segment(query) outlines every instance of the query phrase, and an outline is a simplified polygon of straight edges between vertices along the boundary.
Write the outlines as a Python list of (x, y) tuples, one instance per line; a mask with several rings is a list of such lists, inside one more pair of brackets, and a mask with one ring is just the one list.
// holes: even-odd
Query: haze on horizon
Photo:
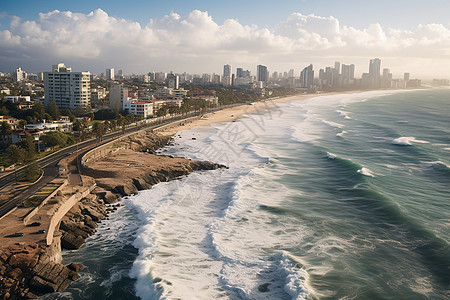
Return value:
[[(382, 68), (390, 68), (395, 77), (401, 77), (404, 72), (409, 72), (414, 79), (450, 78), (450, 23), (441, 22), (441, 14), (436, 13), (436, 19), (421, 19), (417, 16), (418, 1), (409, 1), (403, 12), (410, 13), (411, 18), (398, 14), (398, 23), (389, 18), (379, 17), (380, 21), (366, 24), (360, 20), (371, 15), (372, 5), (354, 7), (353, 12), (358, 18), (345, 13), (327, 0), (304, 0), (299, 1), (279, 1), (280, 8), (286, 2), (286, 8), (280, 9), (285, 15), (265, 13), (258, 7), (253, 15), (245, 3), (248, 18), (237, 12), (233, 14), (229, 7), (223, 14), (218, 13), (219, 7), (197, 1), (190, 7), (186, 4), (180, 5), (180, 14), (163, 4), (153, 4), (155, 9), (132, 5), (139, 1), (127, 1), (127, 9), (102, 3), (106, 8), (95, 8), (81, 0), (79, 7), (67, 7), (52, 0), (43, 7), (35, 6), (22, 16), (17, 14), (17, 5), (6, 4), (1, 8), (0, 45), (0, 72), (10, 72), (19, 66), (29, 72), (49, 71), (52, 64), (63, 62), (77, 71), (89, 71), (99, 74), (109, 68), (123, 69), (125, 74), (143, 74), (153, 71), (166, 71), (197, 73), (221, 73), (224, 64), (231, 64), (233, 68), (242, 67), (254, 72), (257, 64), (267, 65), (270, 71), (287, 71), (294, 68), (297, 76), (302, 68), (312, 63), (316, 69), (334, 65), (335, 61), (356, 65), (356, 76), (368, 71), (368, 60), (377, 56), (382, 59)], [(426, 5), (432, 10), (441, 12), (450, 6), (441, 0), (429, 0)], [(402, 12), (392, 4), (392, 11), (386, 10), (387, 16)], [(341, 19), (327, 13), (333, 8)], [(354, 0), (339, 1), (351, 5)], [(414, 16), (419, 21), (414, 25)], [(266, 5), (263, 0), (259, 5)], [(422, 10), (422, 14), (430, 16)]]

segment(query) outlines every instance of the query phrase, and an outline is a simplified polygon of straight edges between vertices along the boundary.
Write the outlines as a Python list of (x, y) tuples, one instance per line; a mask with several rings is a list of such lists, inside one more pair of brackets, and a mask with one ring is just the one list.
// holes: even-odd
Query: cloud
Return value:
[[(432, 70), (438, 73), (450, 67), (450, 26), (442, 24), (418, 25), (417, 30), (409, 31), (392, 28), (385, 28), (380, 24), (373, 24), (364, 29), (341, 25), (340, 21), (332, 16), (327, 17), (294, 13), (272, 28), (262, 28), (255, 25), (243, 25), (235, 19), (229, 19), (218, 25), (206, 11), (194, 10), (185, 17), (173, 12), (161, 18), (151, 19), (145, 26), (130, 20), (109, 16), (104, 10), (98, 9), (89, 14), (55, 11), (39, 14), (39, 19), (25, 22), (18, 17), (12, 17), (9, 29), (0, 30), (0, 61), (3, 66), (13, 67), (22, 66), (32, 66), (41, 70), (48, 70), (53, 63), (64, 61), (75, 69), (90, 70), (94, 72), (100, 72), (108, 67), (120, 67), (130, 72), (145, 73), (151, 70), (167, 70), (195, 72), (206, 72), (219, 71), (224, 63), (239, 64), (248, 68), (257, 63), (267, 64), (270, 69), (299, 66), (311, 63), (332, 63), (336, 58), (350, 63), (357, 58), (385, 57), (395, 63), (395, 58), (401, 58), (403, 65), (407, 59), (422, 61), (440, 61), (441, 70)], [(407, 65), (392, 66), (407, 69)], [(415, 69), (417, 64), (411, 64)]]

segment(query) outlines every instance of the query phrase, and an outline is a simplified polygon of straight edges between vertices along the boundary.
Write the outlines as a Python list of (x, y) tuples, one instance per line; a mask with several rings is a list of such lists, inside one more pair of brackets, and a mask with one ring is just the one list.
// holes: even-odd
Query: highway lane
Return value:
[[(68, 147), (58, 151), (39, 160), (37, 162), (39, 166), (45, 173), (39, 181), (31, 185), (23, 192), (11, 199), (0, 207), (0, 218), (14, 208), (21, 205), (26, 199), (32, 195), (49, 182), (58, 176), (58, 162), (63, 158), (77, 151), (78, 158), (82, 157), (86, 152), (94, 148), (119, 137), (130, 133), (144, 129), (151, 130), (171, 122), (195, 116), (200, 114), (200, 112), (187, 114), (187, 115), (168, 118), (149, 124), (143, 124), (138, 126), (115, 132), (104, 135), (100, 144), (97, 139), (92, 139)], [(0, 190), (20, 179), (25, 173), (26, 166), (0, 178)]]

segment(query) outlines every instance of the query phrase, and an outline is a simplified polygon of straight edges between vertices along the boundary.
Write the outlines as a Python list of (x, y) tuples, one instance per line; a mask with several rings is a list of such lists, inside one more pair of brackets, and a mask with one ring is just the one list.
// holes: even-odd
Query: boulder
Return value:
[(47, 281), (37, 276), (35, 276), (31, 279), (30, 284), (30, 288), (34, 291), (35, 291), (39, 293), (49, 293), (56, 292), (57, 290), (57, 288), (55, 284)]
[(61, 247), (69, 250), (78, 249), (83, 245), (84, 241), (83, 237), (81, 236), (76, 236), (72, 234), (69, 232), (65, 232), (62, 237), (61, 242)]
[(69, 263), (71, 264), (67, 265), (67, 268), (73, 271), (78, 273), (79, 271), (84, 269), (85, 267), (85, 266), (79, 263)]

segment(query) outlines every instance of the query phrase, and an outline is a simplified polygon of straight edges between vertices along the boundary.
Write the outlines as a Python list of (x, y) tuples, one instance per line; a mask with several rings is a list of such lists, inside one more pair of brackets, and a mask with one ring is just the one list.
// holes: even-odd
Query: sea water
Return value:
[(229, 168), (194, 173), (179, 180), (160, 184), (123, 200), (124, 206), (102, 223), (97, 231), (80, 250), (64, 252), (64, 262), (80, 261), (87, 267), (65, 293), (51, 296), (63, 299), (373, 299), (448, 299), (450, 276), (449, 228), (450, 222), (450, 90), (421, 90), (417, 91), (384, 91), (329, 95), (279, 104), (267, 102), (267, 107), (250, 113), (235, 122), (222, 123), (181, 132), (174, 137), (174, 144), (163, 149), (161, 153), (225, 164)]

